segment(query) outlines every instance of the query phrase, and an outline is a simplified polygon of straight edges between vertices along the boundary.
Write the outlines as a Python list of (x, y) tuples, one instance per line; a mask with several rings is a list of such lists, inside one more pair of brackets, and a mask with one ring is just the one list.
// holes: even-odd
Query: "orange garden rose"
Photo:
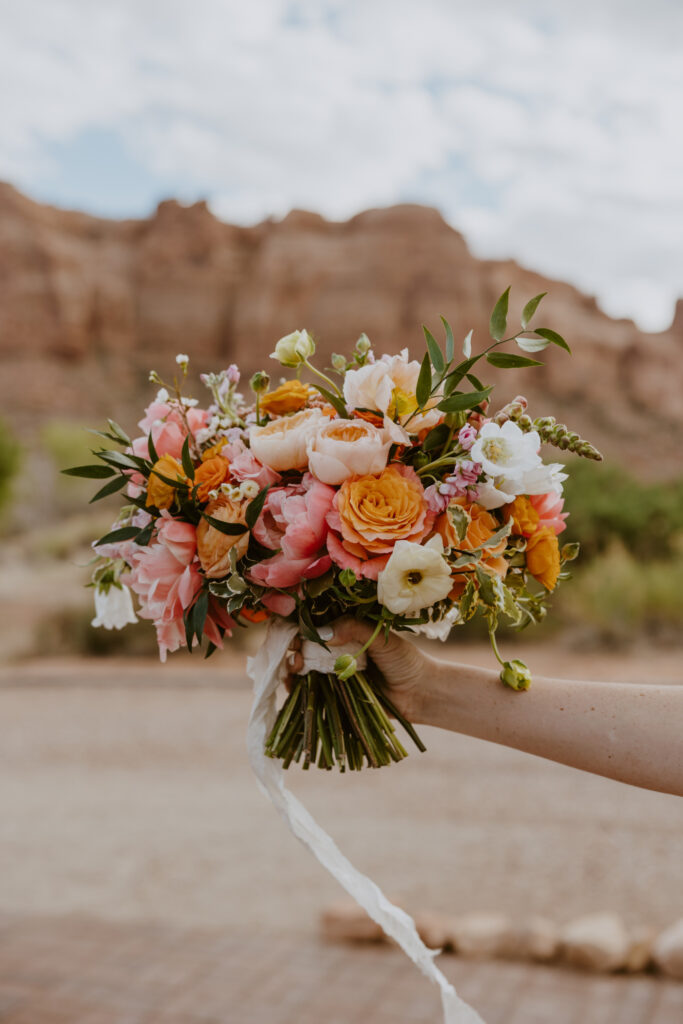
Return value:
[(230, 468), (229, 460), (222, 456), (216, 455), (202, 462), (195, 472), (194, 483), (197, 488), (197, 496), (200, 501), (208, 501), (210, 492), (217, 489), (228, 479)]
[(215, 456), (220, 455), (223, 449), (226, 445), (226, 438), (220, 438), (222, 439), (206, 450), (201, 455), (201, 461), (204, 462), (215, 457)]
[[(219, 578), (226, 575), (230, 568), (230, 551), (234, 546), (238, 558), (242, 558), (246, 552), (249, 541), (249, 532), (233, 535), (225, 534), (215, 528), (202, 517), (197, 528), (197, 552), (201, 566), (206, 576), (211, 579)], [(246, 503), (236, 502), (225, 496), (221, 496), (206, 507), (206, 514), (225, 523), (245, 523)]]
[(527, 543), (526, 554), (527, 569), (547, 590), (552, 591), (556, 586), (560, 570), (560, 557), (558, 540), (552, 528), (548, 527), (543, 527), (534, 533)]
[(377, 475), (354, 477), (344, 481), (335, 499), (344, 547), (359, 558), (392, 552), (396, 540), (420, 541), (431, 528), (423, 486), (414, 470), (408, 466), (392, 464)]
[(272, 391), (261, 396), (259, 404), (260, 413), (272, 416), (280, 416), (299, 411), (305, 407), (311, 396), (311, 389), (296, 379), (282, 384)]
[[(442, 539), (445, 547), (453, 547), (467, 551), (476, 549), (492, 537), (500, 526), (493, 515), (475, 502), (469, 503), (463, 498), (454, 498), (450, 504), (459, 506), (465, 511), (469, 520), (465, 537), (459, 540), (453, 523), (449, 515), (448, 510), (437, 519), (435, 527)], [(493, 547), (485, 549), (478, 564), (485, 570), (498, 574), (502, 579), (506, 576), (508, 565), (503, 555), (507, 542), (505, 538)], [(462, 594), (467, 581), (462, 572), (474, 572), (475, 562), (463, 567), (454, 576), (454, 585), (450, 595), (453, 600)]]
[(540, 515), (527, 496), (520, 495), (502, 509), (506, 523), (512, 520), (512, 535), (528, 537), (535, 533), (538, 527)]
[[(187, 479), (179, 462), (167, 453), (161, 457), (154, 465), (149, 477), (146, 503), (147, 507), (154, 506), (160, 510), (169, 509), (175, 500), (176, 488), (170, 484), (166, 480), (176, 480), (180, 483), (186, 483)], [(167, 479), (162, 481), (161, 476)]]

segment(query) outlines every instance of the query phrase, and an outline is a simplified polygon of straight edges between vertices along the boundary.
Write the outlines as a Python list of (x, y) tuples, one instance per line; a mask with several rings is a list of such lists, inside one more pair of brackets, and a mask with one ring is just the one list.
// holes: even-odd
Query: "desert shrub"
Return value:
[[(97, 437), (82, 424), (74, 420), (55, 419), (47, 422), (42, 427), (39, 440), (43, 456), (47, 455), (54, 477), (50, 490), (54, 496), (54, 509), (59, 515), (69, 514), (83, 509), (97, 489), (98, 481), (94, 481), (61, 475), (61, 470), (78, 465), (88, 464), (94, 461), (91, 450), (94, 447), (113, 448), (114, 444)], [(110, 499), (105, 499), (105, 503), (115, 508), (120, 502), (120, 496), (116, 495)]]
[(19, 445), (7, 426), (0, 419), (0, 513), (8, 503), (11, 496), (12, 483), (19, 467)]
[(108, 630), (91, 627), (94, 609), (89, 606), (82, 608), (70, 607), (54, 611), (42, 619), (36, 633), (34, 651), (37, 656), (80, 656), (159, 657), (154, 631), (149, 622), (141, 621), (122, 630)]

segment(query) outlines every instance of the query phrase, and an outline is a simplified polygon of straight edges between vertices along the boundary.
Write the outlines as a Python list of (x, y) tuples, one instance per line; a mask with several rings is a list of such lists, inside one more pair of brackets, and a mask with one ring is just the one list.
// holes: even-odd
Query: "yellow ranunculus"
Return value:
[(311, 396), (311, 388), (303, 384), (298, 380), (292, 380), (282, 384), (271, 392), (265, 394), (260, 398), (259, 409), (261, 413), (271, 416), (279, 416), (297, 412), (305, 407)]
[(555, 588), (560, 571), (560, 557), (558, 540), (553, 530), (549, 527), (542, 527), (529, 538), (526, 550), (526, 559), (528, 571), (550, 592)]
[[(170, 454), (165, 454), (153, 466), (149, 477), (146, 501), (147, 506), (154, 506), (161, 510), (170, 508), (175, 498), (176, 488), (165, 480), (175, 480), (179, 483), (186, 483), (186, 478), (181, 465)], [(164, 480), (158, 474), (164, 476)]]

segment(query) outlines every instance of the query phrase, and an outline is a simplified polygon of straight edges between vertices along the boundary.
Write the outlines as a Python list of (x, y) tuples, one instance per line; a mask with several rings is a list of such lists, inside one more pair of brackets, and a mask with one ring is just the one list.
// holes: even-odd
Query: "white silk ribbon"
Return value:
[(356, 869), (337, 847), (331, 838), (316, 822), (300, 801), (284, 787), (284, 773), (279, 761), (267, 757), (264, 752), (265, 742), (276, 720), (276, 690), (286, 672), (285, 655), (298, 628), (282, 620), (274, 619), (269, 624), (266, 640), (255, 657), (248, 659), (247, 671), (254, 684), (254, 699), (247, 734), (247, 748), (252, 768), (264, 793), (269, 797), (293, 833), (384, 931), (440, 990), (444, 1024), (483, 1024), (482, 1017), (458, 996), (454, 988), (436, 966), (433, 959), (438, 952), (427, 948), (419, 937), (413, 919), (404, 911), (390, 902), (375, 883)]

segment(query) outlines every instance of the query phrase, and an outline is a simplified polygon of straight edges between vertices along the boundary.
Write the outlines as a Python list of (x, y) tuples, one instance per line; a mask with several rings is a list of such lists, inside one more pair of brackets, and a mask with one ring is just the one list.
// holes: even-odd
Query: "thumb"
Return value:
[[(422, 667), (423, 654), (410, 640), (391, 631), (386, 638), (382, 632), (371, 644), (368, 653), (390, 684), (412, 682), (416, 680)], [(366, 643), (374, 631), (370, 624), (350, 618), (343, 618), (334, 623), (334, 636), (329, 642), (331, 647), (357, 642), (359, 649)]]

